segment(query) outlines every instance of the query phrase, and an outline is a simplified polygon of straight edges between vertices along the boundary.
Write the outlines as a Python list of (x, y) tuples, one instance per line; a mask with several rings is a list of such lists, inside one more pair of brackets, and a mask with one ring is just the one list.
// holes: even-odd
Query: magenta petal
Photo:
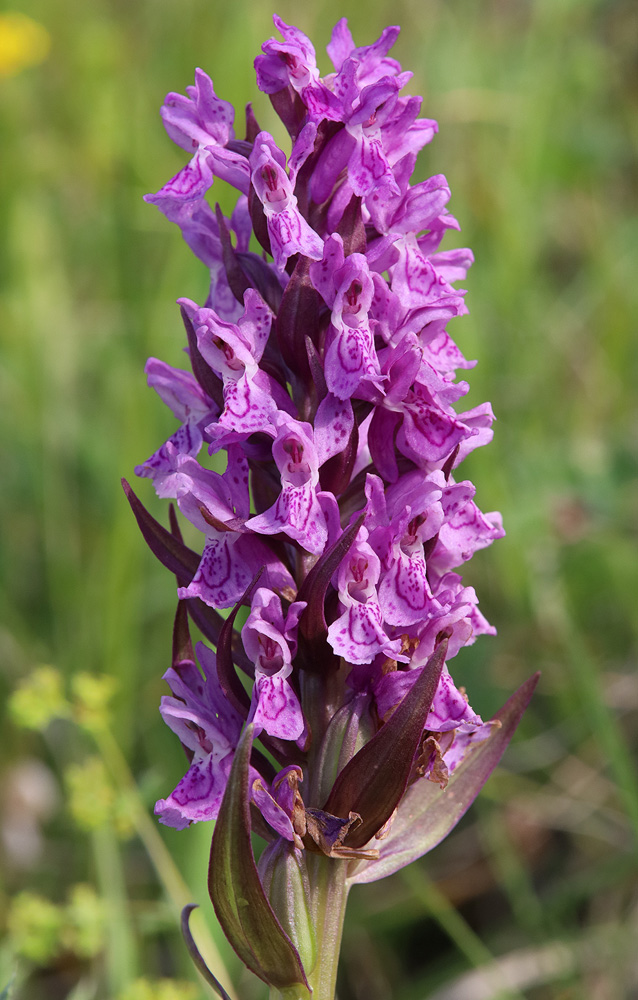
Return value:
[(253, 706), (248, 721), (254, 723), (257, 731), (264, 730), (271, 736), (289, 740), (297, 740), (303, 733), (305, 724), (300, 704), (292, 688), (285, 678), (278, 675), (271, 676), (257, 674), (253, 690)]
[(317, 554), (322, 552), (327, 541), (327, 527), (324, 513), (316, 495), (315, 487), (309, 482), (299, 487), (289, 484), (285, 484), (277, 501), (269, 510), (247, 521), (246, 526), (257, 533), (274, 534), (282, 531), (297, 541), (310, 552)]
[(390, 569), (384, 576), (379, 588), (379, 600), (385, 620), (395, 626), (407, 626), (423, 621), (427, 616), (428, 605), (432, 595), (427, 579), (424, 559), (416, 554), (408, 555), (397, 546), (399, 550), (395, 555)]
[(178, 588), (178, 596), (182, 599), (198, 597), (210, 606), (218, 608), (230, 607), (238, 601), (250, 583), (251, 576), (244, 562), (238, 558), (234, 550), (235, 542), (239, 536), (235, 533), (229, 532), (207, 540), (197, 572), (188, 587)]
[(342, 400), (330, 393), (320, 403), (315, 416), (314, 427), (314, 441), (317, 452), (319, 468), (330, 458), (342, 452), (347, 445), (354, 425), (352, 406), (349, 399)]
[(290, 207), (267, 217), (267, 223), (275, 265), (280, 268), (284, 267), (288, 258), (296, 253), (300, 253), (314, 260), (320, 260), (323, 253), (323, 242), (320, 236), (310, 227), (297, 208)]
[(215, 819), (218, 814), (226, 784), (228, 770), (233, 754), (228, 754), (220, 763), (211, 752), (205, 759), (194, 762), (168, 798), (159, 800), (155, 806), (155, 813), (161, 822), (177, 829), (183, 829), (191, 823)]
[(365, 604), (352, 604), (328, 629), (328, 641), (337, 655), (342, 656), (351, 664), (371, 663), (375, 656), (383, 651), (388, 657), (395, 657), (401, 653), (401, 640), (390, 640), (383, 627), (381, 613), (378, 603), (371, 601)]

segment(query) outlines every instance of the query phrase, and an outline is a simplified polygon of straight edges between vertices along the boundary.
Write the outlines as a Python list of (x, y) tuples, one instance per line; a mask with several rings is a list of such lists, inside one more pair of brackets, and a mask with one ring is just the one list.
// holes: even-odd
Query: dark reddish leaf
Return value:
[[(122, 479), (122, 485), (144, 538), (155, 556), (176, 576), (179, 586), (188, 586), (196, 572), (200, 559), (199, 555), (183, 544), (173, 508), (169, 510), (172, 528), (171, 533), (158, 523), (143, 505), (126, 480)], [(185, 600), (191, 618), (206, 638), (216, 646), (225, 620), (218, 612), (197, 598)], [(233, 633), (231, 644), (235, 661), (248, 675), (254, 675), (254, 669), (246, 656), (237, 633)]]
[(248, 205), (254, 233), (259, 243), (268, 254), (272, 255), (272, 253), (266, 218), (261, 200), (259, 198), (252, 184), (251, 183), (248, 196)]
[(253, 104), (249, 103), (246, 106), (245, 114), (246, 122), (246, 141), (252, 144), (259, 133), (261, 129), (255, 117), (252, 105)]
[(299, 620), (299, 633), (310, 643), (324, 638), (328, 629), (324, 613), (324, 602), (331, 578), (350, 548), (366, 515), (361, 514), (357, 520), (346, 529), (335, 543), (322, 555), (306, 577), (298, 593), (297, 600), (306, 601), (307, 605)]
[(181, 663), (188, 662), (195, 663), (195, 657), (190, 635), (188, 624), (188, 616), (185, 602), (180, 600), (178, 602), (173, 631), (172, 664), (176, 669)]
[(353, 196), (347, 205), (335, 231), (342, 236), (345, 256), (354, 253), (366, 253), (366, 235), (361, 210), (361, 197)]
[(186, 579), (186, 585), (191, 581), (197, 570), (200, 561), (200, 557), (159, 524), (146, 509), (137, 497), (127, 481), (122, 478), (122, 486), (135, 516), (143, 536), (149, 547), (159, 561), (181, 579)]
[(286, 286), (276, 320), (276, 331), (283, 358), (291, 371), (307, 379), (309, 375), (309, 366), (305, 338), (309, 337), (315, 344), (318, 339), (320, 314), (324, 308), (323, 300), (312, 284), (309, 273), (311, 262), (307, 257), (300, 255), (294, 270)]
[(235, 256), (245, 274), (254, 288), (260, 293), (262, 297), (274, 312), (278, 311), (283, 293), (281, 285), (271, 266), (254, 252), (236, 251)]
[(416, 754), (444, 664), (448, 642), (444, 639), (427, 662), (416, 682), (375, 736), (364, 745), (339, 774), (323, 808), (327, 812), (340, 816), (348, 816), (351, 811), (360, 815), (363, 822), (347, 836), (345, 843), (348, 847), (361, 848), (385, 825), (402, 799), (407, 787)]
[(234, 669), (232, 651), (232, 639), (234, 632), (234, 622), (240, 607), (245, 604), (250, 602), (250, 598), (263, 572), (263, 568), (254, 578), (223, 624), (218, 638), (216, 659), (218, 678), (224, 695), (237, 711), (246, 718), (250, 705), (250, 698), (241, 683)]
[(333, 456), (321, 467), (320, 474), (321, 489), (332, 492), (336, 496), (340, 496), (349, 484), (351, 480), (352, 472), (357, 456), (359, 439), (358, 426), (355, 420), (347, 443), (343, 451)]
[(220, 206), (217, 203), (215, 209), (222, 250), (222, 259), (229, 286), (238, 303), (243, 304), (245, 291), (252, 286), (241, 267), (232, 244)]
[(283, 123), (294, 142), (306, 118), (306, 109), (300, 97), (291, 85), (269, 95), (274, 110)]
[(305, 338), (306, 351), (311, 375), (317, 394), (317, 401), (321, 402), (329, 392), (326, 384), (323, 366), (316, 348), (310, 337), (306, 333)]

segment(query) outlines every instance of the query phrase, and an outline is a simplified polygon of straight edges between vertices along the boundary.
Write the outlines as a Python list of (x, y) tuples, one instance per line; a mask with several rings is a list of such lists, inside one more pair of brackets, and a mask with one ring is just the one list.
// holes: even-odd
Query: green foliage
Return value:
[(169, 979), (152, 980), (140, 978), (136, 980), (122, 993), (118, 995), (117, 1000), (198, 1000), (198, 989), (191, 983)]
[(81, 830), (88, 831), (98, 829), (110, 822), (112, 818), (116, 794), (109, 779), (103, 760), (97, 756), (91, 756), (79, 764), (70, 765), (66, 772), (65, 777), (68, 799), (68, 806), (75, 822)]

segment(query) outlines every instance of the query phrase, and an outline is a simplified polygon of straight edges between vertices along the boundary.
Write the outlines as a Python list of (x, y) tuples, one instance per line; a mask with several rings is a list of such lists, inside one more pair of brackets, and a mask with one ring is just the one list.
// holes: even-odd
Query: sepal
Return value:
[(257, 976), (270, 985), (282, 989), (298, 984), (309, 986), (299, 953), (277, 917), (265, 893), (258, 874), (251, 843), (251, 821), (249, 801), (249, 769), (254, 727), (248, 724), (239, 741), (213, 835), (208, 878), (209, 893), (217, 916), (226, 936), (240, 958)]

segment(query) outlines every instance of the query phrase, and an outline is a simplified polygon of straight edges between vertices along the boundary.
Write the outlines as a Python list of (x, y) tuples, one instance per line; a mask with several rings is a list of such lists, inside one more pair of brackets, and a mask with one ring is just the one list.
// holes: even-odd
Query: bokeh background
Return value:
[[(388, 22), (404, 27), (395, 54), (415, 75), (409, 91), (425, 94), (424, 115), (439, 119), (441, 133), (420, 157), (417, 178), (446, 173), (463, 231), (446, 245), (471, 245), (477, 258), (468, 280), (470, 314), (451, 329), (466, 356), (476, 358), (470, 405), (490, 398), (498, 418), (494, 442), (466, 460), (483, 510), (502, 510), (508, 537), (476, 557), (465, 574), (500, 633), (459, 654), (455, 676), (466, 684), (475, 708), (488, 715), (534, 670), (544, 671), (538, 693), (500, 769), (451, 838), (402, 875), (353, 891), (343, 950), (339, 1000), (476, 1000), (498, 998), (617, 1000), (638, 997), (638, 835), (636, 634), (638, 622), (638, 436), (636, 420), (638, 8), (633, 0), (413, 0), (296, 4), (282, 0), (276, 12), (311, 35), (326, 73), (325, 47), (335, 20), (347, 14), (356, 42), (368, 45)], [(156, 827), (151, 805), (180, 779), (185, 761), (157, 712), (170, 652), (175, 583), (146, 550), (118, 484), (173, 430), (171, 415), (144, 383), (143, 365), (150, 353), (180, 366), (184, 339), (174, 299), (204, 299), (207, 275), (168, 222), (141, 197), (159, 188), (185, 161), (165, 135), (157, 112), (167, 90), (183, 91), (199, 65), (212, 74), (218, 93), (241, 109), (251, 99), (263, 128), (274, 122), (266, 98), (256, 92), (251, 61), (273, 29), (267, 0), (30, 0), (18, 10), (36, 24), (0, 12), (0, 492), (1, 882), (0, 992), (12, 980), (14, 1000), (200, 1000), (209, 995), (189, 963), (177, 927), (182, 902), (203, 904), (192, 925), (212, 967), (241, 1000), (264, 1000), (264, 987), (241, 970), (215, 924), (204, 886), (211, 831), (202, 826), (178, 833)], [(142, 482), (139, 493), (158, 517), (167, 512)]]

